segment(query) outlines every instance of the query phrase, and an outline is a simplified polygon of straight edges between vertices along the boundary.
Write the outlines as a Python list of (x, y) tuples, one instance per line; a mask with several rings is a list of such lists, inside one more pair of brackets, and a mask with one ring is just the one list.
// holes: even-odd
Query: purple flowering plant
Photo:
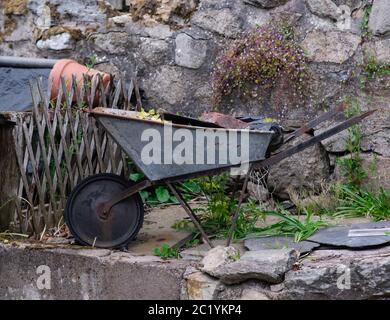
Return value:
[(212, 76), (212, 81), (214, 104), (216, 108), (220, 105), (224, 96), (228, 96), (235, 93), (241, 98), (252, 98), (254, 90), (258, 89), (263, 93), (271, 90), (279, 83), (283, 83), (283, 87), (287, 88), (293, 92), (294, 96), (303, 96), (306, 82), (308, 78), (307, 67), (307, 58), (304, 52), (299, 46), (291, 37), (286, 37), (276, 26), (266, 25), (255, 29), (245, 33), (238, 39), (232, 42), (230, 46), (217, 57)]

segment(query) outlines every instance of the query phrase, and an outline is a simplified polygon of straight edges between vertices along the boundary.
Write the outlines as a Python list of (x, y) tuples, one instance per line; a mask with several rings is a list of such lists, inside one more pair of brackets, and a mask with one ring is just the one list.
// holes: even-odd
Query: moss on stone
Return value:
[(192, 0), (188, 1), (180, 0), (170, 0), (166, 1), (160, 0), (132, 0), (130, 7), (130, 12), (132, 16), (133, 21), (138, 21), (149, 22), (153, 21), (167, 24), (173, 26), (175, 26), (177, 23), (174, 18), (176, 16), (181, 17), (187, 21), (196, 10), (199, 2), (198, 0)]
[(36, 40), (46, 40), (53, 36), (64, 33), (69, 33), (75, 41), (82, 39), (83, 35), (80, 29), (63, 26), (56, 26), (45, 30), (39, 30), (39, 31), (36, 36)]
[(61, 16), (59, 12), (58, 11), (58, 4), (55, 4), (47, 3), (47, 5), (50, 9), (50, 15), (52, 20), (55, 21), (59, 21), (61, 20)]
[(4, 23), (4, 27), (3, 32), (0, 32), (0, 43), (2, 43), (3, 42), (5, 37), (11, 35), (13, 32), (17, 27), (17, 21), (11, 17), (6, 16)]
[(121, 13), (120, 12), (116, 10), (110, 5), (103, 0), (98, 0), (97, 3), (98, 6), (100, 10), (106, 14), (107, 18), (109, 18), (117, 16)]
[(28, 10), (27, 9), (27, 0), (5, 0), (4, 5), (3, 3), (4, 9), (4, 13), (7, 15), (22, 15), (27, 14)]

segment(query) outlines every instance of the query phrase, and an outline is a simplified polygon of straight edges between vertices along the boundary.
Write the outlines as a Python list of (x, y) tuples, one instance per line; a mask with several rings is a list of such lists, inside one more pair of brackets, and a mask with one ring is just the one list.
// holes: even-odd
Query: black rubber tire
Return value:
[(114, 174), (104, 173), (91, 176), (81, 181), (72, 191), (68, 198), (64, 215), (65, 221), (76, 241), (83, 245), (92, 246), (100, 248), (124, 248), (136, 237), (143, 223), (144, 215), (143, 201), (138, 193), (137, 193), (117, 204), (112, 208), (108, 219), (104, 220), (99, 217), (95, 208), (100, 204), (111, 199), (115, 195), (119, 192), (133, 185), (134, 183)]

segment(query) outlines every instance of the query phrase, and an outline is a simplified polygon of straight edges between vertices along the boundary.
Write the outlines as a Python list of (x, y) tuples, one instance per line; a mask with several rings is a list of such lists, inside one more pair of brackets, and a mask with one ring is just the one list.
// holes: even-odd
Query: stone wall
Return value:
[[(209, 259), (212, 254), (219, 260), (210, 261), (205, 265), (206, 260), (170, 260), (166, 261), (154, 256), (137, 256), (127, 252), (118, 252), (102, 249), (74, 248), (36, 244), (0, 244), (0, 300), (18, 300), (22, 299), (35, 300), (97, 300), (104, 299), (113, 300), (130, 299), (169, 300), (226, 300), (230, 300), (327, 299), (349, 300), (354, 299), (388, 299), (390, 287), (388, 276), (390, 265), (390, 251), (388, 247), (366, 250), (318, 250), (301, 260), (296, 262), (296, 255), (285, 249), (273, 249), (244, 253), (239, 261), (228, 263), (224, 254), (215, 254), (224, 250), (221, 246), (208, 253)], [(213, 269), (221, 274), (209, 275)], [(236, 279), (235, 283), (231, 283), (233, 275)], [(209, 268), (214, 264), (214, 269)]]
[[(58, 58), (74, 58), (82, 62), (95, 53), (100, 61), (108, 61), (98, 66), (107, 71), (137, 71), (139, 78), (145, 106), (196, 116), (212, 108), (211, 73), (216, 56), (228, 44), (245, 31), (277, 20), (292, 26), (294, 37), (307, 52), (310, 62), (310, 98), (298, 105), (286, 93), (276, 87), (261, 104), (257, 100), (241, 102), (233, 98), (225, 102), (221, 109), (237, 115), (248, 113), (276, 117), (288, 128), (295, 127), (304, 121), (327, 108), (335, 106), (346, 95), (358, 98), (362, 110), (375, 108), (379, 111), (363, 124), (363, 149), (366, 154), (364, 159), (377, 155), (377, 168), (385, 173), (390, 161), (390, 136), (389, 79), (387, 75), (362, 82), (361, 72), (370, 56), (380, 63), (390, 63), (390, 2), (386, 0), (161, 0), (138, 0), (120, 1), (111, 1), (119, 11), (105, 1), (91, 0), (6, 0), (1, 2), (0, 17), (0, 54), (5, 55)], [(323, 179), (328, 179), (334, 171), (334, 157), (346, 154), (345, 134), (339, 134), (306, 154), (306, 162), (302, 167), (300, 159), (287, 160), (275, 170), (283, 173), (277, 177), (270, 183), (282, 197), (289, 185), (296, 186), (298, 182), (310, 176), (312, 185), (319, 185)], [(377, 174), (377, 183), (389, 183), (385, 174)], [(313, 176), (307, 171), (316, 166), (316, 172)]]

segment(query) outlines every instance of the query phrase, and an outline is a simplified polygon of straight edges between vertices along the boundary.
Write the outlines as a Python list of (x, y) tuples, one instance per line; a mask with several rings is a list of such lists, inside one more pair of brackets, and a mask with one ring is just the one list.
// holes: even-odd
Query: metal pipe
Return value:
[(53, 59), (31, 58), (20, 57), (4, 56), (0, 56), (0, 67), (9, 67), (30, 68), (52, 68), (54, 65), (58, 60)]

